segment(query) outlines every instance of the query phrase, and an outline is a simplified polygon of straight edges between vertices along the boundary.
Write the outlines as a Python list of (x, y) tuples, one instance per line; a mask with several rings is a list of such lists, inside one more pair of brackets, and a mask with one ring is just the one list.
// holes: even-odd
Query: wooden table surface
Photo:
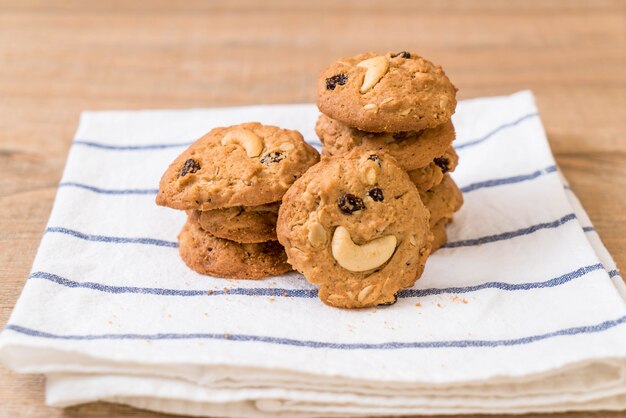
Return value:
[[(442, 65), (459, 90), (460, 98), (511, 93), (523, 89), (533, 89), (556, 160), (584, 205), (603, 240), (619, 266), (626, 266), (626, 5), (625, 1), (414, 1), (378, 2), (366, 0), (280, 1), (186, 1), (10, 1), (0, 0), (0, 325), (4, 326), (26, 280), (49, 214), (80, 112), (87, 109), (189, 108), (264, 103), (314, 102), (317, 73), (333, 59), (369, 50), (414, 50)], [(102, 402), (58, 411), (43, 405), (43, 377), (16, 375), (0, 367), (0, 417), (151, 417), (159, 415)], [(569, 416), (624, 416), (620, 414), (579, 414)]]

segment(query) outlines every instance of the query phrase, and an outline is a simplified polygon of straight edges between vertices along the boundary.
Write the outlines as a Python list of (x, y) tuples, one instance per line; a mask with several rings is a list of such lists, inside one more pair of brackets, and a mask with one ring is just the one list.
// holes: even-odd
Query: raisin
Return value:
[(279, 162), (285, 158), (285, 156), (282, 152), (274, 151), (276, 152), (271, 152), (261, 157), (260, 160), (261, 163), (267, 165), (274, 163), (278, 163)]
[(410, 53), (405, 51), (402, 51), (391, 55), (392, 59), (393, 58), (400, 56), (403, 58), (408, 59), (412, 58)]
[(439, 167), (440, 167), (443, 173), (447, 173), (450, 169), (450, 165), (449, 167), (450, 162), (448, 158), (444, 157), (438, 157), (434, 159), (434, 163)]
[(326, 89), (329, 90), (334, 90), (337, 85), (345, 85), (348, 79), (347, 75), (343, 74), (338, 74), (326, 79)]
[(382, 202), (384, 199), (383, 192), (379, 187), (378, 189), (377, 187), (372, 189), (367, 192), (367, 195), (375, 201), (378, 202)]
[(190, 159), (186, 160), (177, 177), (183, 177), (189, 173), (194, 173), (200, 170), (200, 166), (198, 162), (193, 159)]
[(377, 163), (380, 168), (381, 166), (381, 160), (379, 156), (374, 154), (370, 155), (367, 159), (373, 161)]
[(365, 208), (364, 203), (362, 199), (350, 193), (346, 193), (340, 197), (338, 204), (339, 209), (343, 212), (347, 214), (351, 214), (355, 212)]

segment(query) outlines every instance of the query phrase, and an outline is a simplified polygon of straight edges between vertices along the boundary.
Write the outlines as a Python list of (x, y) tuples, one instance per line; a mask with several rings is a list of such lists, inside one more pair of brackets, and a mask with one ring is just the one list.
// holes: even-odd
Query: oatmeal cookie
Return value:
[(381, 54), (370, 52), (338, 60), (322, 71), (318, 84), (318, 106), (321, 112), (350, 126), (369, 132), (386, 132), (417, 131), (438, 126), (449, 121), (456, 108), (456, 88), (449, 80), (442, 68), (412, 52)]
[(393, 157), (384, 153), (375, 154), (358, 149), (340, 157), (326, 158), (306, 172), (285, 194), (279, 213), (277, 228), (278, 239), (285, 248), (290, 264), (311, 282), (320, 286), (319, 295), (321, 300), (332, 306), (346, 308), (360, 308), (394, 303), (398, 291), (412, 286), (421, 274), (430, 251), (429, 214), (421, 201), (415, 186)]
[(219, 277), (242, 279), (259, 279), (267, 276), (281, 274), (291, 270), (291, 266), (287, 262), (287, 257), (282, 246), (276, 241), (251, 244), (241, 244), (216, 237), (205, 231), (192, 219), (188, 219), (178, 237), (179, 243), (179, 254), (188, 267), (199, 273)]
[(315, 149), (306, 143), (299, 132), (255, 123), (246, 123), (239, 125), (214, 129), (195, 142), (172, 163), (161, 178), (159, 190), (156, 199), (156, 204), (182, 210), (209, 210), (237, 206), (256, 206), (278, 201), (298, 177), (319, 160), (319, 155)]

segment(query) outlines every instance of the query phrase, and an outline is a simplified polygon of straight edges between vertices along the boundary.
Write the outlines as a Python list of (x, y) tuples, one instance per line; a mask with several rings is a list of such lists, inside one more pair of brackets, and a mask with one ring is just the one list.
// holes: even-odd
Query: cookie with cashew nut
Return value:
[(189, 148), (176, 158), (162, 176), (156, 202), (160, 205), (182, 210), (200, 210), (204, 211), (235, 206), (256, 206), (278, 201), (298, 177), (319, 160), (319, 155), (315, 149), (306, 143), (299, 132), (255, 123), (245, 123), (234, 126), (215, 128), (192, 144)]
[(381, 132), (417, 131), (435, 127), (449, 121), (456, 108), (456, 89), (440, 66), (436, 65), (412, 52), (381, 54), (370, 52), (338, 60), (322, 71), (318, 84), (318, 106), (320, 111), (344, 123), (364, 131)]
[(209, 211), (189, 211), (189, 217), (198, 223), (202, 229), (217, 237), (234, 241), (240, 243), (256, 243), (273, 240), (277, 240), (276, 233), (276, 225), (280, 203), (279, 201), (265, 205), (251, 206), (237, 206), (229, 208), (211, 210)]
[(437, 157), (428, 165), (417, 169), (408, 171), (409, 176), (420, 192), (424, 192), (436, 186), (442, 182), (446, 173), (454, 171), (458, 163), (458, 156), (455, 151), (454, 148), (450, 147), (441, 156)]
[(323, 114), (319, 116), (315, 127), (316, 132), (323, 144), (322, 155), (331, 156), (345, 154), (356, 148), (373, 153), (385, 151), (392, 155), (404, 170), (415, 170), (428, 165), (436, 158), (444, 155), (451, 146), (455, 138), (455, 131), (451, 121), (447, 122), (434, 128), (417, 131), (389, 133), (375, 133), (362, 131)]
[(416, 188), (405, 172), (390, 155), (383, 153), (375, 154), (356, 151), (340, 157), (325, 158), (299, 178), (285, 195), (279, 211), (277, 230), (278, 239), (285, 248), (290, 264), (304, 275), (307, 280), (320, 286), (318, 297), (328, 305), (345, 308), (360, 308), (394, 303), (398, 291), (412, 286), (421, 274), (430, 251), (429, 213), (420, 200)]
[(290, 271), (291, 267), (287, 262), (287, 258), (283, 248), (277, 241), (271, 241), (260, 243), (242, 244), (216, 237), (203, 230), (194, 219), (189, 217), (178, 237), (180, 256), (188, 267), (199, 273), (219, 277), (242, 279), (258, 279), (268, 276), (281, 274)]

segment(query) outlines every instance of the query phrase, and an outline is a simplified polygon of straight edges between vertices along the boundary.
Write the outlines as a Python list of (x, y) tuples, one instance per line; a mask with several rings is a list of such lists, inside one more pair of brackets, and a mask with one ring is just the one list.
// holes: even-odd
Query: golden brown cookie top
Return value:
[(299, 132), (253, 122), (227, 127), (215, 128), (198, 140), (174, 160), (161, 178), (159, 191), (156, 198), (157, 204), (183, 210), (207, 210), (237, 206), (256, 206), (280, 200), (285, 192), (298, 177), (319, 160), (319, 155), (315, 149), (306, 143)]
[(321, 114), (318, 119), (315, 129), (323, 144), (323, 154), (328, 156), (344, 154), (355, 148), (359, 148), (372, 152), (380, 152), (385, 151), (392, 155), (404, 170), (414, 170), (426, 166), (432, 162), (434, 158), (441, 156), (451, 145), (455, 138), (455, 132), (453, 124), (449, 121), (436, 127), (419, 131), (413, 131), (389, 133), (372, 133), (353, 128), (344, 123)]
[(342, 157), (326, 158), (305, 173), (284, 196), (277, 224), (278, 239), (284, 245), (291, 264), (311, 282), (321, 286), (319, 295), (324, 302), (334, 306), (351, 308), (393, 303), (396, 293), (401, 289), (412, 286), (421, 270), (429, 249), (428, 213), (421, 201), (415, 187), (406, 174), (388, 154), (352, 152)]
[(380, 132), (416, 131), (434, 127), (449, 121), (456, 108), (456, 88), (450, 81), (441, 67), (436, 65), (414, 53), (404, 51), (399, 53), (388, 53), (384, 55), (370, 52), (338, 60), (322, 71), (318, 84), (318, 106), (320, 111), (337, 120), (364, 131)]

